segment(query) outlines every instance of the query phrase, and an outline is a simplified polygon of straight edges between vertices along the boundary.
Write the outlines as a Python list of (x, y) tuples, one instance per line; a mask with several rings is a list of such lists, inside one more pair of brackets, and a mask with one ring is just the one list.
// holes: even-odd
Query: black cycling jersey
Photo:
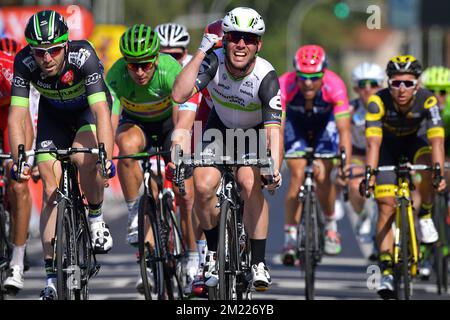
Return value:
[(23, 107), (28, 107), (28, 99), (30, 87), (30, 82), (41, 93), (41, 99), (46, 99), (49, 105), (58, 109), (66, 111), (77, 111), (82, 110), (97, 102), (104, 101), (110, 101), (110, 95), (103, 78), (103, 66), (91, 44), (87, 40), (68, 41), (68, 46), (65, 52), (65, 57), (64, 66), (57, 76), (47, 77), (41, 70), (34, 58), (30, 46), (27, 46), (20, 51), (15, 58), (11, 105)]

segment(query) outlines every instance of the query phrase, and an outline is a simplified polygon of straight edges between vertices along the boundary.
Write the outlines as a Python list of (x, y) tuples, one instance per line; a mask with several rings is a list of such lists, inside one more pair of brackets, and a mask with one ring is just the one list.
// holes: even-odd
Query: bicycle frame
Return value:
[(419, 259), (418, 252), (417, 239), (415, 230), (414, 217), (410, 192), (410, 188), (409, 181), (408, 177), (399, 176), (398, 180), (398, 184), (396, 192), (396, 203), (400, 203), (400, 199), (405, 199), (407, 202), (407, 216), (402, 218), (401, 210), (401, 206), (396, 206), (396, 210), (394, 240), (394, 254), (393, 258), (395, 264), (399, 264), (400, 260), (401, 234), (402, 219), (406, 218), (408, 221), (410, 239), (409, 240), (411, 257), (409, 262), (410, 264), (410, 273), (412, 277), (416, 277), (417, 273)]

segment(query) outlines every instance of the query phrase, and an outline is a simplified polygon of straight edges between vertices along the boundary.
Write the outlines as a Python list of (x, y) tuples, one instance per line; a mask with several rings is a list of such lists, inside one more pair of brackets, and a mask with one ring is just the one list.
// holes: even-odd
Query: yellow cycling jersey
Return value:
[(428, 138), (439, 137), (444, 137), (444, 130), (437, 99), (429, 90), (420, 88), (417, 92), (411, 107), (408, 112), (404, 113), (399, 112), (395, 107), (393, 98), (388, 88), (385, 88), (370, 97), (368, 103), (368, 110), (366, 114), (366, 137), (371, 137), (375, 136), (382, 137), (393, 137), (398, 138), (416, 135), (420, 128), (423, 121), (426, 121), (427, 135)]

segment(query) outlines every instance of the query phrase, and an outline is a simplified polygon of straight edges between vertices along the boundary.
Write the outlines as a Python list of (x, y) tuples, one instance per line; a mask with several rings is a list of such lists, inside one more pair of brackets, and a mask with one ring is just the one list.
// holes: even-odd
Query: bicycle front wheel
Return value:
[(312, 198), (310, 194), (307, 194), (304, 202), (302, 218), (304, 222), (304, 239), (305, 243), (304, 252), (304, 266), (303, 266), (305, 274), (305, 295), (307, 300), (313, 300), (314, 298), (315, 268), (316, 242), (315, 242), (317, 230), (316, 231), (314, 218), (318, 219), (317, 218), (317, 212), (315, 212), (315, 206)]
[(65, 198), (58, 202), (57, 217), (56, 236), (55, 240), (56, 250), (57, 283), (58, 300), (73, 300), (76, 298), (75, 293), (80, 285), (77, 278), (76, 268), (78, 265), (74, 235), (74, 231), (70, 216), (71, 218), (72, 209)]
[(235, 216), (229, 201), (223, 201), (220, 212), (219, 239), (217, 261), (219, 269), (218, 276), (219, 274), (219, 288), (218, 292), (219, 294), (218, 298), (221, 300), (232, 300), (236, 298), (236, 269), (238, 243)]
[(401, 215), (401, 266), (401, 270), (403, 282), (403, 296), (405, 300), (409, 300), (411, 296), (411, 287), (410, 264), (410, 238), (408, 212), (408, 202), (404, 199), (400, 199)]

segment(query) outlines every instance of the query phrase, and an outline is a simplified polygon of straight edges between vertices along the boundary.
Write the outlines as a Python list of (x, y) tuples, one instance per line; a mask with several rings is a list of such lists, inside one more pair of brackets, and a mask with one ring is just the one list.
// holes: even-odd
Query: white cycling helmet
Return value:
[(154, 30), (157, 33), (160, 40), (160, 45), (163, 47), (178, 47), (187, 48), (190, 41), (190, 36), (188, 32), (186, 27), (182, 25), (174, 23), (168, 23), (162, 24), (156, 26)]
[(222, 22), (222, 28), (224, 33), (234, 31), (250, 33), (255, 34), (259, 36), (263, 35), (265, 31), (265, 25), (264, 21), (260, 15), (253, 9), (245, 7), (239, 7), (234, 9), (227, 13)]
[(379, 84), (381, 86), (385, 77), (383, 69), (377, 64), (369, 62), (365, 62), (358, 65), (353, 69), (352, 74), (352, 80), (355, 84), (356, 83), (361, 80), (376, 80)]

